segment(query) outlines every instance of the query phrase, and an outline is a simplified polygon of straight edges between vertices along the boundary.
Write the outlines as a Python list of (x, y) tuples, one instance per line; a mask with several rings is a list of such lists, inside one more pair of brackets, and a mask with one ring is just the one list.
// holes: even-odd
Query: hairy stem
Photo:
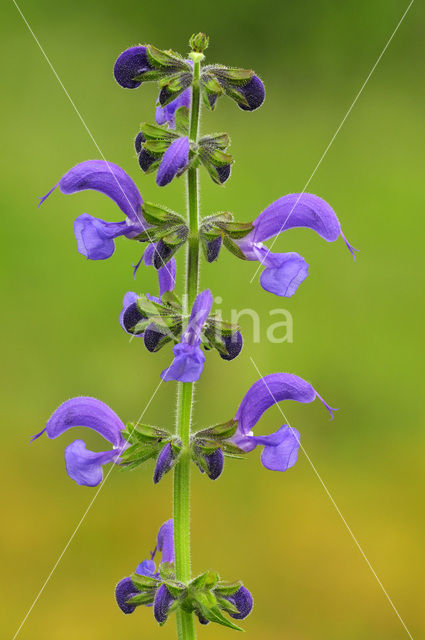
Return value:
[[(187, 584), (191, 578), (190, 537), (190, 452), (189, 447), (194, 383), (184, 383), (178, 382), (177, 432), (183, 444), (183, 449), (174, 473), (174, 526), (176, 570), (176, 579)], [(191, 308), (198, 291), (199, 271), (199, 241), (198, 228), (199, 206), (198, 183), (198, 170), (192, 167), (188, 170), (187, 177), (188, 214), (190, 228), (187, 255), (187, 265), (185, 300), (186, 312)], [(199, 84), (200, 68), (200, 60), (194, 60), (194, 75), (190, 124), (190, 139), (196, 143), (198, 138), (200, 103), (200, 88)], [(179, 640), (195, 640), (196, 636), (193, 614), (177, 610), (177, 627)]]

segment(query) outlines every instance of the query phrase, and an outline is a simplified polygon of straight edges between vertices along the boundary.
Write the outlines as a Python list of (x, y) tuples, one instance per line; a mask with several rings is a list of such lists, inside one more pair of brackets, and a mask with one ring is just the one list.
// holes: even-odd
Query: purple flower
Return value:
[(237, 592), (230, 596), (224, 596), (226, 600), (230, 602), (238, 609), (238, 613), (230, 613), (230, 616), (235, 619), (243, 619), (247, 617), (250, 613), (253, 607), (253, 599), (251, 594), (248, 589), (243, 586), (241, 586)]
[(156, 620), (160, 625), (166, 622), (170, 609), (175, 600), (175, 599), (168, 590), (165, 584), (161, 584), (157, 591), (155, 596), (154, 607), (154, 616)]
[(114, 65), (114, 75), (115, 79), (119, 85), (125, 88), (133, 89), (139, 87), (142, 81), (134, 79), (149, 71), (151, 71), (153, 68), (148, 59), (146, 46), (136, 46), (127, 49), (119, 56)]
[(161, 125), (168, 123), (169, 128), (174, 129), (175, 127), (175, 112), (181, 107), (185, 107), (189, 109), (191, 105), (191, 99), (192, 91), (191, 88), (184, 90), (175, 100), (163, 107), (159, 106), (156, 108), (155, 119), (157, 124)]
[(202, 330), (211, 310), (213, 299), (211, 292), (207, 289), (199, 294), (196, 298), (191, 312), (188, 324), (182, 335), (180, 343), (173, 347), (174, 359), (170, 367), (162, 372), (161, 376), (164, 381), (175, 380), (183, 382), (193, 382), (199, 379), (202, 372), (205, 356), (200, 348)]
[(227, 354), (220, 353), (221, 358), (228, 361), (232, 360), (237, 357), (240, 353), (242, 349), (243, 345), (243, 341), (242, 334), (237, 330), (234, 334), (222, 336), (222, 340), (227, 351)]
[(160, 528), (157, 538), (157, 550), (162, 553), (162, 561), (167, 562), (174, 563), (174, 530), (173, 519), (168, 519)]
[(263, 104), (265, 97), (265, 90), (264, 85), (260, 78), (255, 74), (250, 81), (243, 86), (236, 88), (242, 94), (246, 101), (247, 101), (248, 105), (245, 105), (241, 103), (237, 103), (239, 107), (244, 110), (252, 111), (258, 108)]
[(119, 318), (119, 323), (125, 332), (136, 337), (142, 337), (144, 333), (134, 333), (133, 330), (137, 323), (145, 319), (147, 317), (142, 314), (137, 304), (138, 295), (134, 292), (128, 292), (124, 295), (123, 302), (123, 306)]
[(77, 397), (69, 400), (60, 405), (47, 422), (45, 429), (35, 436), (33, 440), (45, 433), (50, 438), (56, 438), (70, 428), (79, 426), (87, 427), (97, 432), (113, 445), (113, 449), (102, 452), (94, 452), (87, 449), (84, 441), (76, 440), (65, 448), (65, 462), (68, 475), (79, 485), (96, 486), (103, 480), (103, 465), (112, 462), (117, 463), (120, 455), (126, 446), (126, 442), (122, 435), (125, 426), (115, 412), (104, 403), (92, 397)]
[(172, 443), (167, 443), (163, 448), (158, 457), (155, 467), (153, 481), (156, 485), (168, 471), (170, 471), (173, 466), (175, 458), (171, 444)]
[(276, 403), (285, 400), (293, 400), (304, 403), (309, 403), (318, 398), (328, 410), (333, 418), (333, 410), (309, 383), (296, 375), (285, 373), (278, 373), (268, 375), (254, 383), (244, 397), (237, 411), (235, 418), (238, 422), (236, 434), (230, 439), (247, 453), (260, 445), (264, 447), (261, 458), (263, 464), (268, 470), (285, 471), (294, 465), (296, 461), (300, 444), (300, 435), (297, 430), (285, 424), (275, 432), (267, 436), (254, 436), (252, 430), (265, 411)]
[(75, 220), (74, 227), (78, 251), (88, 259), (97, 260), (108, 259), (114, 252), (115, 247), (114, 239), (122, 235), (128, 238), (133, 238), (149, 228), (142, 215), (141, 207), (143, 200), (135, 184), (125, 171), (115, 164), (100, 160), (81, 162), (67, 172), (53, 188), (44, 196), (40, 200), (40, 205), (58, 186), (63, 194), (71, 194), (85, 190), (96, 190), (112, 199), (126, 216), (125, 220), (121, 222), (107, 222), (84, 213)]
[(170, 183), (175, 176), (181, 174), (187, 166), (189, 162), (189, 154), (190, 146), (188, 137), (182, 137), (175, 140), (168, 148), (165, 152), (158, 170), (156, 180), (158, 186), (164, 186)]
[(224, 466), (224, 456), (221, 448), (217, 448), (215, 451), (209, 454), (205, 454), (203, 455), (207, 468), (206, 472), (209, 478), (213, 480), (218, 479), (222, 473)]
[(254, 227), (252, 231), (242, 239), (237, 241), (247, 260), (258, 260), (266, 267), (260, 278), (261, 285), (265, 290), (280, 296), (288, 297), (292, 296), (308, 274), (308, 265), (302, 256), (295, 252), (273, 254), (261, 243), (291, 228), (300, 227), (310, 228), (327, 241), (332, 242), (337, 240), (340, 235), (353, 255), (355, 250), (347, 241), (342, 231), (338, 218), (329, 204), (319, 197), (312, 194), (291, 194), (284, 196), (273, 203), (262, 212), (253, 223)]
[[(162, 552), (162, 562), (174, 562), (174, 549), (173, 520), (171, 519), (162, 525), (158, 533), (157, 540), (157, 544), (150, 560), (144, 559), (137, 567), (135, 573), (139, 576), (145, 576), (160, 579), (159, 571), (157, 572), (155, 563), (153, 559), (157, 551)], [(128, 600), (141, 593), (134, 585), (130, 577), (125, 577), (117, 585), (115, 591), (115, 595), (117, 603), (123, 613), (128, 614), (132, 613), (135, 609), (137, 605), (129, 604)]]

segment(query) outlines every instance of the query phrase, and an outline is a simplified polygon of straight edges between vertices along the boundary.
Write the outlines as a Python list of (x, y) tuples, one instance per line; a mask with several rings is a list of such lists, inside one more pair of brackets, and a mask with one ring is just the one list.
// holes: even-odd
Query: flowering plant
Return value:
[[(253, 429), (265, 411), (274, 404), (288, 399), (307, 404), (318, 398), (333, 416), (333, 411), (310, 383), (292, 373), (274, 373), (261, 378), (250, 387), (230, 419), (191, 432), (194, 384), (200, 379), (206, 360), (205, 351), (215, 349), (223, 360), (230, 361), (238, 356), (244, 343), (238, 326), (224, 321), (213, 311), (213, 295), (208, 289), (199, 291), (200, 247), (208, 264), (218, 259), (222, 246), (239, 259), (259, 262), (264, 269), (259, 280), (263, 289), (278, 296), (291, 297), (308, 275), (308, 264), (298, 252), (272, 253), (264, 242), (293, 227), (308, 227), (330, 243), (341, 236), (352, 254), (354, 250), (344, 237), (337, 217), (330, 205), (318, 196), (306, 193), (285, 195), (265, 208), (252, 222), (238, 222), (230, 212), (214, 213), (200, 220), (198, 174), (203, 167), (216, 184), (224, 184), (230, 177), (233, 159), (228, 150), (230, 139), (228, 133), (198, 134), (201, 105), (213, 111), (220, 96), (230, 97), (244, 111), (255, 111), (265, 100), (264, 82), (252, 71), (217, 64), (203, 65), (209, 40), (202, 32), (191, 37), (188, 57), (150, 45), (130, 47), (115, 61), (114, 76), (120, 87), (133, 90), (150, 81), (160, 85), (154, 123), (143, 122), (134, 143), (141, 171), (156, 174), (156, 184), (164, 186), (185, 173), (187, 183), (188, 209), (186, 217), (163, 206), (144, 201), (135, 183), (120, 166), (101, 160), (84, 161), (69, 170), (41, 200), (40, 205), (58, 186), (63, 195), (85, 190), (96, 190), (113, 200), (126, 219), (111, 223), (84, 213), (73, 222), (78, 251), (91, 261), (111, 258), (119, 236), (147, 246), (134, 268), (134, 276), (142, 263), (158, 273), (158, 295), (125, 293), (119, 322), (125, 332), (142, 339), (148, 351), (154, 353), (171, 343), (173, 359), (161, 375), (163, 381), (177, 381), (177, 421), (175, 433), (150, 425), (122, 421), (103, 401), (89, 397), (74, 397), (58, 407), (40, 433), (55, 438), (76, 425), (94, 429), (113, 447), (99, 453), (88, 450), (83, 440), (76, 440), (65, 448), (66, 473), (78, 484), (93, 487), (103, 480), (103, 466), (112, 463), (124, 470), (132, 470), (151, 459), (155, 461), (153, 479), (156, 485), (167, 472), (174, 471), (173, 518), (161, 525), (151, 557), (142, 561), (131, 575), (122, 579), (115, 588), (116, 602), (124, 614), (131, 614), (141, 605), (152, 606), (155, 619), (162, 626), (172, 612), (176, 613), (179, 639), (195, 639), (195, 616), (202, 625), (212, 622), (239, 630), (235, 621), (245, 618), (254, 606), (251, 594), (240, 581), (225, 582), (213, 569), (193, 578), (190, 563), (190, 467), (192, 462), (213, 481), (222, 475), (225, 457), (240, 458), (259, 446), (263, 448), (261, 459), (265, 469), (283, 472), (295, 465), (300, 445), (300, 432), (285, 424), (269, 435), (254, 435)], [(187, 266), (183, 296), (177, 295), (175, 254), (185, 245)], [(163, 560), (156, 566), (155, 557), (161, 551)]]

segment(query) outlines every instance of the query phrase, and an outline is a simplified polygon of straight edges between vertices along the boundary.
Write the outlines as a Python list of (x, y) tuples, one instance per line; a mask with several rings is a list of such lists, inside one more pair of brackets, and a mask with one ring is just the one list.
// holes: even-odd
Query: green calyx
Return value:
[(150, 425), (128, 423), (122, 434), (129, 446), (123, 450), (120, 456), (120, 468), (123, 470), (133, 470), (148, 460), (157, 457), (166, 444), (171, 443), (174, 458), (176, 460), (182, 448), (180, 440), (175, 436), (166, 431)]
[(240, 259), (246, 260), (246, 257), (235, 241), (243, 238), (251, 232), (254, 228), (252, 222), (244, 223), (234, 222), (232, 213), (226, 212), (221, 212), (204, 218), (200, 227), (200, 239), (204, 254), (207, 260), (209, 259), (208, 247), (210, 243), (219, 238), (221, 238), (224, 246), (234, 255)]

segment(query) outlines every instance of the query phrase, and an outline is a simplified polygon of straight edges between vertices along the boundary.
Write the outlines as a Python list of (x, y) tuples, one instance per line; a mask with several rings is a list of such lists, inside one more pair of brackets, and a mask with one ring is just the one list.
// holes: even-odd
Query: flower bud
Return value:
[(205, 33), (200, 32), (200, 33), (192, 35), (190, 39), (189, 43), (193, 51), (199, 52), (201, 53), (208, 48), (209, 42), (209, 38)]
[(235, 619), (243, 619), (247, 617), (251, 611), (253, 607), (253, 599), (251, 594), (248, 589), (242, 586), (238, 591), (232, 595), (225, 597), (238, 609), (238, 613), (230, 613), (231, 617)]
[(168, 616), (169, 610), (175, 600), (168, 590), (166, 586), (162, 584), (157, 591), (154, 602), (154, 616), (158, 623), (162, 624), (166, 622)]
[(205, 454), (203, 456), (207, 466), (207, 474), (209, 478), (213, 480), (218, 479), (223, 471), (224, 463), (224, 457), (221, 448), (217, 448), (213, 453), (209, 454)]
[(142, 80), (135, 80), (135, 78), (153, 69), (153, 68), (148, 59), (146, 46), (136, 46), (128, 49), (121, 53), (115, 63), (114, 70), (114, 77), (118, 84), (124, 88), (134, 89), (140, 86)]
[(238, 331), (230, 335), (226, 335), (222, 336), (222, 340), (227, 351), (227, 355), (220, 353), (221, 358), (225, 360), (232, 360), (237, 357), (240, 353), (242, 349), (243, 343), (243, 339), (241, 333)]
[(141, 312), (136, 301), (125, 308), (122, 318), (122, 322), (125, 329), (128, 333), (132, 333), (135, 327), (139, 322), (148, 317)]
[(210, 263), (214, 261), (218, 258), (219, 254), (222, 244), (222, 239), (221, 235), (213, 239), (214, 240), (206, 241), (203, 245), (205, 249), (207, 260)]
[(171, 470), (177, 460), (180, 452), (180, 448), (176, 445), (173, 447), (171, 443), (167, 443), (163, 448), (158, 457), (154, 472), (154, 476), (153, 478), (154, 484), (157, 484), (167, 472)]
[(130, 577), (126, 577), (119, 582), (116, 587), (115, 591), (115, 595), (116, 601), (121, 610), (125, 614), (129, 614), (133, 613), (137, 606), (133, 605), (127, 604), (127, 600), (139, 593), (137, 589), (134, 586)]

